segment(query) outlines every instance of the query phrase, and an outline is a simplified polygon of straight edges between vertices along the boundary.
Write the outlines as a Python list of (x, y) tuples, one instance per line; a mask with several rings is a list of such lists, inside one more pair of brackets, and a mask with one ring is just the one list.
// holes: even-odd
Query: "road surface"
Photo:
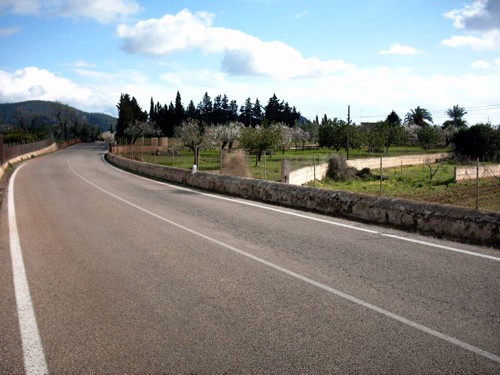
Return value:
[(27, 162), (16, 169), (0, 211), (0, 373), (135, 373), (361, 373), (365, 374), (500, 373), (500, 253), (496, 250), (459, 244), (303, 212), (195, 191), (184, 187), (156, 182), (123, 172), (103, 162), (104, 145), (84, 144)]

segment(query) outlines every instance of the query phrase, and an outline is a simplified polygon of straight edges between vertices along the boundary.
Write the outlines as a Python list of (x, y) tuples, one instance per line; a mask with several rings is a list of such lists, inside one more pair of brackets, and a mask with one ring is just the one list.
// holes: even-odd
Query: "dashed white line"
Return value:
[(28, 282), (26, 274), (17, 226), (14, 198), (14, 184), (15, 178), (18, 172), (24, 165), (24, 164), (17, 168), (14, 172), (10, 179), (8, 191), (8, 223), (9, 229), (10, 251), (12, 261), (13, 277), (18, 316), (23, 352), (25, 370), (27, 374), (48, 374), (48, 370), (31, 298)]
[(455, 338), (442, 333), (396, 314), (350, 295), (309, 278), (249, 253), (184, 226), (150, 211), (127, 200), (95, 184), (79, 174), (71, 167), (68, 160), (67, 165), (74, 174), (90, 185), (110, 196), (130, 206), (189, 233), (193, 235), (204, 239), (269, 267), (335, 295), (392, 319), (450, 343), (496, 362), (500, 364), (500, 357), (494, 354)]

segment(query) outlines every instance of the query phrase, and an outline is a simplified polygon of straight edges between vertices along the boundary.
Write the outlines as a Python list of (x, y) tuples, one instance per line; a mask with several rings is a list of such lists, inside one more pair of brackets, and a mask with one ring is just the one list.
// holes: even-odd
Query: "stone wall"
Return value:
[[(407, 155), (395, 157), (382, 157), (383, 168), (388, 168), (412, 165), (419, 165), (429, 163), (429, 162), (434, 163), (439, 160), (449, 157), (452, 154), (444, 153), (435, 153), (437, 154)], [(316, 179), (321, 180), (325, 178), (328, 166), (327, 162), (319, 165), (305, 167), (291, 172), (288, 178), (289, 184), (301, 185), (314, 180), (314, 168), (316, 171)], [(364, 168), (376, 169), (380, 170), (380, 157), (376, 158), (372, 158), (349, 160), (346, 161), (348, 166), (360, 170)]]
[(353, 193), (318, 189), (275, 182), (230, 176), (218, 175), (200, 172), (194, 174), (188, 170), (181, 169), (134, 161), (111, 154), (107, 154), (107, 159), (113, 164), (140, 174), (194, 187), (213, 192), (303, 210), (311, 211), (332, 216), (336, 216), (404, 229), (452, 239), (500, 247), (500, 213), (492, 212), (485, 212), (464, 208), (434, 204), (420, 203), (396, 198), (380, 197)]

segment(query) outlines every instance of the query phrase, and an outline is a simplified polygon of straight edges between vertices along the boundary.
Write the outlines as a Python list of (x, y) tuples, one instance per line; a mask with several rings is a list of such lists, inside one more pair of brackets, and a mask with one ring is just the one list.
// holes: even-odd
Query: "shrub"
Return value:
[(372, 174), (370, 168), (364, 168), (357, 172), (356, 171), (356, 176), (361, 179), (364, 180), (370, 180), (374, 179), (375, 176)]
[(224, 157), (222, 165), (223, 167), (222, 172), (229, 175), (243, 177), (250, 177), (250, 172), (248, 167), (248, 163), (246, 153), (243, 151), (239, 150), (232, 153), (226, 154)]
[(356, 173), (356, 169), (348, 166), (343, 156), (336, 154), (331, 157), (329, 161), (326, 175), (332, 179), (336, 181), (346, 181), (354, 177)]

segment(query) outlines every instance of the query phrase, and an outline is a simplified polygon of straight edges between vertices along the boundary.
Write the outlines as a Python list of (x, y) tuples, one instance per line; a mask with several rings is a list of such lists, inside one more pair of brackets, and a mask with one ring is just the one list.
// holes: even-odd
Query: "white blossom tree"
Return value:
[(204, 140), (203, 136), (203, 132), (201, 127), (199, 121), (194, 119), (189, 119), (182, 122), (181, 126), (179, 130), (179, 137), (184, 145), (194, 152), (194, 164), (197, 165), (198, 160), (197, 160), (199, 148), (200, 148)]
[(295, 150), (297, 150), (297, 145), (299, 142), (302, 143), (302, 150), (304, 150), (305, 146), (305, 142), (309, 141), (310, 134), (306, 131), (299, 127), (296, 127), (292, 129), (292, 140), (295, 144)]

